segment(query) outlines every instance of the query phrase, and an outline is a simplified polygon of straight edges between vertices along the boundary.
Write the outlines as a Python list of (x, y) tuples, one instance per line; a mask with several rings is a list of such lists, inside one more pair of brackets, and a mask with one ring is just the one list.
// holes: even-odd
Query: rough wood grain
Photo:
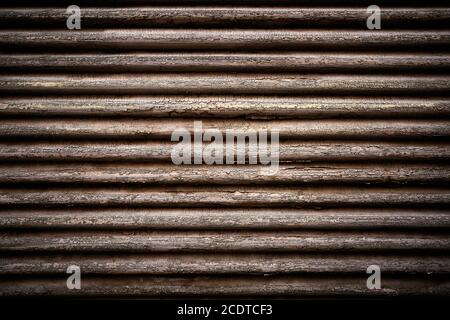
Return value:
[(205, 230), (220, 229), (224, 230), (243, 229), (267, 229), (272, 230), (305, 229), (401, 229), (450, 228), (450, 214), (449, 210), (409, 209), (334, 209), (330, 210), (282, 209), (119, 209), (86, 209), (82, 210), (66, 208), (62, 210), (56, 209), (8, 209), (0, 210), (0, 229), (78, 229), (110, 229), (114, 230), (135, 229), (162, 229)]
[(450, 184), (450, 165), (345, 165), (325, 164), (316, 165), (282, 165), (276, 171), (271, 173), (266, 166), (254, 165), (178, 165), (148, 165), (136, 164), (92, 165), (39, 165), (0, 165), (0, 184), (17, 184), (21, 185), (29, 183), (74, 185), (81, 184), (103, 184), (122, 185), (133, 184), (154, 186), (159, 185), (185, 185), (189, 186), (196, 185), (266, 185), (289, 184), (299, 185), (308, 184), (362, 184), (366, 185), (395, 184)]
[(450, 292), (450, 283), (446, 278), (436, 279), (429, 277), (401, 278), (383, 277), (383, 287), (379, 290), (368, 290), (366, 284), (366, 277), (323, 276), (319, 277), (294, 276), (284, 277), (189, 277), (170, 277), (113, 276), (109, 277), (83, 277), (83, 290), (68, 290), (66, 284), (67, 278), (0, 279), (0, 296), (72, 296), (93, 297), (201, 297), (284, 297), (341, 297), (350, 296), (359, 298), (372, 296), (385, 297), (410, 296), (448, 296)]
[(375, 53), (368, 54), (346, 53), (312, 53), (256, 53), (252, 54), (244, 53), (239, 54), (233, 53), (162, 53), (82, 54), (54, 54), (50, 55), (38, 54), (0, 54), (0, 67), (5, 71), (39, 71), (50, 72), (55, 71), (78, 72), (151, 72), (171, 71), (190, 72), (244, 72), (350, 72), (354, 73), (363, 72), (415, 72), (419, 71), (432, 72), (442, 72), (450, 69), (450, 54), (402, 54), (396, 53), (383, 55)]
[(226, 188), (213, 187), (215, 191), (211, 191), (211, 187), (207, 188), (197, 187), (193, 188), (151, 189), (84, 189), (31, 190), (23, 189), (0, 189), (0, 205), (17, 207), (24, 206), (42, 207), (59, 206), (69, 207), (73, 206), (118, 207), (212, 207), (306, 207), (315, 207), (315, 208), (344, 206), (415, 206), (419, 207), (437, 205), (446, 206), (450, 205), (450, 193), (449, 189), (427, 188), (403, 188), (399, 189), (365, 188), (309, 188), (299, 187), (295, 190), (283, 188), (240, 188), (236, 187)]
[[(94, 7), (83, 8), (83, 28), (100, 27), (106, 28), (127, 27), (241, 27), (290, 27), (354, 27), (365, 28), (368, 15), (365, 8), (297, 8), (269, 7), (265, 8), (251, 7), (148, 7), (95, 8)], [(393, 27), (397, 28), (412, 27), (429, 27), (443, 25), (450, 23), (450, 9), (445, 7), (433, 8), (388, 8), (384, 7), (382, 12), (383, 18), (383, 27)], [(38, 27), (42, 28), (49, 27), (64, 28), (68, 15), (65, 8), (9, 8), (0, 10), (0, 25), (10, 27)]]
[(314, 273), (324, 275), (328, 273), (352, 274), (365, 272), (369, 265), (379, 265), (384, 274), (450, 274), (450, 258), (443, 256), (430, 256), (410, 255), (404, 256), (382, 255), (364, 255), (284, 254), (219, 254), (156, 254), (96, 255), (92, 256), (80, 255), (43, 255), (37, 256), (6, 257), (0, 260), (0, 275), (16, 275), (65, 274), (68, 265), (78, 265), (81, 269), (83, 275), (100, 274), (114, 275), (119, 274), (152, 274), (156, 275), (161, 274), (174, 275), (211, 274), (262, 274), (266, 275), (301, 273)]
[[(0, 160), (5, 161), (108, 161), (124, 161), (131, 162), (135, 161), (146, 162), (162, 161), (172, 163), (171, 152), (174, 144), (163, 142), (146, 142), (130, 141), (113, 142), (109, 141), (67, 142), (0, 142)], [(370, 142), (369, 141), (336, 141), (310, 142), (306, 141), (294, 142), (284, 142), (280, 144), (280, 161), (298, 161), (302, 162), (321, 161), (336, 161), (336, 162), (361, 160), (368, 161), (380, 160), (427, 161), (441, 161), (450, 159), (450, 144), (443, 143), (397, 142), (384, 142), (376, 141)]]
[[(129, 6), (138, 5), (142, 6), (146, 5), (148, 6), (161, 5), (175, 7), (181, 3), (187, 6), (199, 6), (218, 5), (238, 7), (243, 4), (250, 5), (266, 5), (271, 7), (284, 6), (308, 6), (313, 7), (317, 5), (336, 5), (336, 0), (120, 0), (121, 4)], [(409, 7), (409, 5), (423, 5), (423, 0), (379, 0), (378, 3), (388, 7), (392, 5), (404, 6)], [(79, 4), (83, 4), (87, 6), (117, 6), (117, 0), (78, 0)], [(361, 5), (372, 4), (371, 0), (339, 0), (339, 5), (345, 6), (354, 5)], [(46, 4), (54, 7), (73, 3), (70, 0), (41, 0), (38, 4)], [(17, 0), (13, 3), (18, 6), (36, 7), (36, 2), (32, 0)], [(426, 3), (428, 7), (447, 4), (446, 0), (431, 0)]]
[[(311, 138), (322, 139), (347, 139), (364, 138), (368, 139), (389, 138), (446, 137), (450, 136), (450, 120), (279, 120), (275, 121), (247, 120), (217, 120), (205, 119), (202, 123), (203, 132), (207, 130), (215, 129), (219, 130), (225, 140), (227, 130), (240, 134), (247, 134), (251, 133), (258, 134), (265, 132), (269, 135), (277, 129), (281, 139), (288, 138), (306, 139)], [(193, 138), (195, 127), (195, 121), (191, 120), (158, 119), (136, 120), (137, 119), (127, 120), (118, 119), (114, 120), (45, 119), (9, 120), (0, 120), (0, 137), (52, 137), (89, 138), (93, 139), (106, 138), (124, 138), (133, 139), (144, 138), (165, 139), (170, 143), (173, 132), (180, 130), (187, 130)]]
[(447, 93), (450, 86), (450, 77), (446, 75), (423, 76), (425, 75), (407, 76), (354, 75), (290, 74), (177, 74), (164, 73), (147, 75), (137, 74), (105, 75), (25, 75), (0, 75), (0, 93), (14, 93), (77, 94), (304, 94), (330, 94), (375, 95), (404, 94), (417, 95)]
[(420, 30), (390, 31), (377, 30), (361, 31), (339, 30), (326, 31), (314, 30), (269, 30), (191, 29), (104, 29), (106, 30), (57, 31), (26, 31), (14, 30), (0, 31), (0, 46), (6, 49), (31, 48), (62, 49), (85, 49), (96, 50), (103, 49), (116, 50), (157, 49), (161, 50), (176, 49), (205, 50), (203, 49), (218, 50), (230, 49), (237, 50), (276, 49), (280, 50), (311, 49), (358, 50), (376, 49), (391, 50), (399, 48), (426, 51), (449, 47), (450, 39), (450, 31), (424, 31)]
[(0, 251), (7, 252), (140, 252), (255, 252), (354, 252), (369, 251), (373, 252), (386, 251), (450, 251), (450, 240), (447, 234), (436, 234), (364, 231), (364, 233), (352, 231), (341, 232), (295, 231), (286, 231), (282, 233), (237, 231), (217, 232), (207, 231), (186, 231), (182, 232), (170, 231), (159, 231), (151, 232), (135, 231), (105, 232), (97, 231), (93, 232), (81, 231), (76, 233), (70, 232), (44, 232), (21, 233), (5, 232), (0, 233)]
[[(82, 9), (82, 31), (66, 30), (66, 7), (74, 3), (68, 0), (15, 0), (14, 8), (0, 7), (0, 296), (161, 297), (283, 297), (450, 296), (450, 166), (450, 94), (450, 7), (445, 1), (379, 0), (382, 11), (382, 31), (366, 30), (368, 0), (243, 0), (103, 0), (76, 0)], [(281, 130), (281, 165), (277, 173), (257, 166), (173, 166), (170, 159), (172, 130), (184, 127), (192, 131), (193, 120), (203, 120), (204, 129)], [(82, 291), (66, 289), (66, 269), (71, 263), (82, 267)], [(382, 271), (382, 290), (367, 290), (367, 265), (378, 264)]]
[(450, 117), (450, 98), (426, 98), (371, 97), (326, 97), (322, 98), (302, 97), (207, 96), (181, 96), (109, 97), (90, 96), (86, 97), (16, 97), (0, 98), (0, 115), (13, 116), (93, 116), (148, 117), (166, 117), (177, 118), (182, 117), (223, 118), (240, 117), (256, 119), (285, 118), (351, 118), (408, 117), (420, 118), (429, 117)]

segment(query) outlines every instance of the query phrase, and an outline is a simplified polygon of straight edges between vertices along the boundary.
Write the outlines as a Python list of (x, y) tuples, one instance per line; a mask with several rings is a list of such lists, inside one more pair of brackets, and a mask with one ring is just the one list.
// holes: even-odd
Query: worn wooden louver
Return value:
[[(292, 297), (450, 295), (450, 186), (450, 94), (450, 9), (444, 1), (275, 1), (59, 1), (17, 1), (14, 8), (0, 8), (0, 229), (0, 296), (130, 296), (161, 297), (186, 296), (288, 296)], [(178, 127), (192, 128), (193, 120), (202, 120), (205, 128), (280, 128), (280, 171), (274, 176), (262, 175), (259, 165), (172, 165), (170, 133)], [(81, 30), (66, 29), (66, 6), (74, 4), (81, 6)], [(81, 266), (83, 288), (71, 291), (66, 286), (68, 265)], [(381, 30), (366, 29), (367, 7), (372, 4), (381, 6)], [(381, 290), (368, 290), (366, 268), (377, 264), (381, 270)]]

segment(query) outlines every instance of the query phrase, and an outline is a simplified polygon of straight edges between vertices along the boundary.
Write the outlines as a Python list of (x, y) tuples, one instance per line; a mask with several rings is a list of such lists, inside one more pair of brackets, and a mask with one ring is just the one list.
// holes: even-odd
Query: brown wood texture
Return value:
[(450, 85), (450, 77), (446, 75), (424, 76), (397, 76), (361, 75), (320, 75), (249, 74), (194, 74), (187, 75), (183, 74), (119, 75), (97, 75), (93, 76), (63, 75), (22, 75), (18, 76), (10, 75), (0, 76), (0, 92), (38, 93), (57, 94), (181, 94), (185, 93), (196, 94), (257, 94), (261, 92), (268, 94), (384, 94), (416, 94), (419, 90), (423, 94), (446, 94)]
[[(0, 159), (4, 161), (25, 161), (29, 162), (38, 161), (79, 161), (92, 162), (105, 161), (132, 162), (136, 161), (143, 162), (171, 162), (171, 150), (175, 144), (168, 142), (104, 141), (74, 141), (66, 142), (41, 140), (40, 142), (32, 141), (26, 143), (22, 142), (10, 142), (0, 141)], [(338, 162), (351, 161), (378, 161), (382, 160), (413, 161), (441, 161), (450, 159), (450, 144), (446, 143), (414, 142), (407, 141), (403, 142), (357, 141), (338, 141), (334, 140), (325, 142), (317, 141), (290, 141), (281, 143), (279, 150), (281, 162), (334, 161)]]
[(59, 297), (119, 297), (149, 297), (153, 298), (170, 297), (201, 297), (205, 298), (212, 297), (280, 297), (348, 297), (386, 297), (409, 296), (448, 296), (450, 292), (450, 284), (446, 278), (431, 279), (426, 277), (412, 277), (401, 279), (394, 277), (385, 277), (383, 289), (377, 290), (367, 290), (365, 277), (347, 277), (343, 276), (317, 277), (294, 276), (280, 277), (264, 277), (260, 276), (234, 277), (173, 277), (169, 278), (165, 277), (124, 276), (116, 277), (86, 277), (83, 290), (66, 290), (66, 279), (56, 279), (51, 277), (12, 279), (0, 280), (0, 296), (12, 297), (21, 296), (27, 297), (51, 295)]
[(139, 117), (204, 118), (230, 118), (239, 117), (253, 119), (298, 118), (302, 119), (335, 118), (339, 117), (346, 118), (411, 118), (450, 117), (450, 98), (373, 97), (284, 97), (238, 96), (157, 96), (124, 97), (116, 96), (60, 97), (36, 97), (30, 98), (17, 96), (6, 98), (0, 97), (0, 114), (7, 116), (36, 116), (40, 115), (51, 116), (102, 116)]
[(160, 185), (264, 185), (291, 184), (297, 185), (314, 184), (402, 184), (450, 184), (450, 165), (385, 165), (381, 166), (365, 165), (338, 165), (334, 164), (310, 165), (283, 165), (273, 174), (257, 165), (225, 165), (221, 166), (205, 165), (141, 165), (137, 164), (91, 165), (25, 165), (6, 165), (0, 166), (0, 184), (24, 184), (28, 183), (55, 184), (104, 184), (121, 185), (134, 184), (151, 186)]
[[(278, 130), (281, 139), (289, 138), (294, 139), (317, 138), (321, 139), (364, 138), (403, 138), (438, 137), (450, 137), (450, 120), (443, 120), (402, 120), (295, 120), (268, 121), (204, 120), (202, 124), (203, 131), (217, 129), (225, 136), (226, 130), (239, 134), (245, 134), (256, 133), (265, 131), (269, 133)], [(195, 128), (195, 121), (171, 120), (112, 120), (77, 120), (53, 119), (33, 120), (0, 120), (0, 136), (5, 137), (23, 136), (28, 137), (67, 137), (74, 138), (78, 137), (97, 138), (122, 138), (127, 137), (140, 138), (157, 138), (170, 142), (172, 133), (178, 129), (185, 129), (193, 136)]]
[[(273, 8), (243, 7), (206, 7), (202, 8), (190, 7), (180, 7), (96, 8), (83, 8), (83, 26), (88, 27), (171, 27), (235, 27), (272, 27), (276, 26), (293, 27), (365, 27), (365, 21), (368, 16), (365, 8), (289, 8), (277, 7)], [(383, 7), (383, 26), (396, 27), (428, 27), (450, 22), (450, 9), (445, 7), (439, 8), (389, 8)], [(10, 8), (8, 9), (0, 9), (0, 17), (1, 25), (22, 27), (27, 26), (33, 26), (46, 27), (50, 26), (59, 27), (64, 24), (68, 16), (64, 8)]]
[(421, 53), (409, 54), (389, 53), (385, 54), (363, 53), (320, 53), (310, 52), (274, 53), (211, 53), (170, 53), (94, 54), (55, 54), (50, 56), (41, 54), (0, 54), (0, 67), (8, 71), (20, 70), (22, 68), (33, 71), (60, 71), (111, 72), (149, 72), (171, 71), (190, 72), (240, 72), (247, 71), (278, 72), (282, 71), (291, 72), (391, 72), (395, 71), (410, 72), (428, 72), (432, 71), (441, 72), (450, 69), (449, 56), (445, 54)]
[(444, 229), (450, 227), (450, 214), (449, 210), (409, 209), (335, 209), (291, 209), (287, 208), (277, 209), (171, 209), (167, 208), (163, 209), (73, 209), (66, 208), (62, 209), (4, 209), (0, 210), (0, 220), (2, 229), (8, 230), (15, 229), (78, 229), (94, 230), (107, 229), (115, 230), (122, 229), (135, 229), (144, 230), (149, 229), (218, 230), (251, 229), (271, 230), (308, 229), (330, 230), (337, 229), (351, 230), (356, 228), (365, 230), (402, 229)]
[(64, 232), (37, 232), (29, 233), (21, 232), (20, 237), (12, 233), (0, 233), (0, 251), (27, 252), (40, 252), (44, 251), (55, 252), (195, 252), (312, 252), (398, 251), (448, 251), (450, 247), (450, 239), (445, 235), (431, 235), (418, 233), (380, 232), (371, 232), (367, 231), (363, 234), (355, 232), (340, 232), (286, 231), (281, 235), (270, 232), (240, 232), (236, 231), (220, 232), (187, 232), (179, 233), (171, 231), (147, 232), (137, 231), (115, 232), (89, 232), (83, 231), (76, 234)]
[(334, 188), (328, 187), (313, 188), (297, 187), (297, 191), (290, 188), (256, 188), (222, 187), (194, 187), (192, 188), (160, 189), (137, 189), (129, 188), (113, 189), (103, 188), (81, 190), (76, 188), (67, 190), (0, 189), (0, 204), (4, 206), (40, 206), (45, 207), (58, 206), (115, 207), (200, 207), (204, 206), (219, 207), (316, 207), (362, 206), (418, 206), (437, 205), (448, 206), (450, 202), (450, 191), (442, 188), (418, 188), (414, 189), (406, 188), (398, 189), (384, 188)]
[(14, 30), (0, 31), (0, 45), (6, 49), (33, 48), (45, 47), (49, 49), (73, 49), (96, 50), (100, 49), (119, 50), (141, 49), (164, 50), (170, 49), (179, 50), (197, 50), (201, 49), (218, 50), (257, 50), (316, 49), (337, 49), (341, 48), (365, 50), (370, 49), (393, 49), (434, 50), (438, 48), (448, 48), (450, 41), (450, 31), (445, 30), (429, 31), (418, 30), (388, 31), (332, 30), (295, 30), (290, 29), (280, 30), (255, 29), (255, 30), (205, 29), (105, 29), (107, 30), (53, 31), (34, 31)]
[(342, 255), (281, 253), (251, 254), (228, 254), (216, 253), (212, 254), (137, 254), (115, 255), (107, 254), (88, 256), (76, 254), (55, 256), (49, 255), (44, 255), (37, 257), (8, 257), (0, 261), (0, 274), (5, 275), (23, 274), (27, 275), (42, 274), (60, 274), (65, 273), (68, 265), (78, 264), (85, 274), (91, 275), (108, 273), (113, 275), (132, 274), (140, 275), (145, 274), (161, 275), (186, 274), (242, 275), (249, 274), (263, 274), (268, 275), (296, 273), (325, 274), (331, 273), (356, 274), (367, 268), (367, 262), (371, 265), (381, 264), (384, 266), (383, 271), (388, 274), (449, 274), (447, 266), (450, 262), (448, 257), (444, 257), (409, 255), (404, 256), (382, 255), (367, 255), (355, 254), (351, 256)]
[[(68, 0), (17, 1), (0, 5), (0, 297), (113, 297), (117, 298), (260, 297), (347, 297), (450, 296), (450, 9), (447, 1), (381, 0), (381, 30), (368, 30), (366, 26), (368, 0), (177, 0), (77, 0), (81, 10), (81, 30), (66, 29)], [(202, 121), (202, 128), (245, 133), (276, 129), (280, 131), (279, 166), (276, 172), (261, 164), (174, 165), (170, 155), (176, 143), (170, 140), (173, 130), (184, 128), (193, 135), (195, 121)], [(66, 285), (68, 265), (81, 266), (82, 290), (69, 290)], [(369, 265), (380, 265), (382, 284), (380, 291), (366, 288)]]
[[(293, 7), (297, 6), (304, 7), (302, 6), (325, 5), (329, 5), (331, 4), (343, 6), (356, 5), (354, 4), (364, 5), (371, 4), (370, 0), (339, 0), (339, 3), (334, 0), (314, 0), (313, 2), (310, 0), (120, 0), (121, 4), (129, 6), (138, 5), (147, 5), (154, 6), (163, 4), (170, 7), (176, 6), (180, 3), (192, 5), (198, 5), (207, 6), (210, 4), (233, 5), (233, 7), (238, 7), (243, 3), (254, 6), (263, 5), (270, 7), (275, 7), (279, 5), (289, 5)], [(417, 4), (423, 4), (423, 0), (379, 0), (379, 4), (387, 6), (390, 4), (400, 5), (405, 7), (409, 4), (417, 6)], [(95, 5), (100, 7), (100, 5), (104, 6), (113, 4), (117, 6), (118, 2), (117, 0), (79, 0), (79, 3), (89, 6)], [(57, 4), (64, 5), (72, 3), (70, 0), (43, 0), (38, 3), (56, 6)], [(14, 4), (18, 6), (35, 7), (37, 6), (33, 0), (16, 0)], [(426, 3), (432, 7), (439, 5), (445, 5), (447, 0), (431, 0)]]

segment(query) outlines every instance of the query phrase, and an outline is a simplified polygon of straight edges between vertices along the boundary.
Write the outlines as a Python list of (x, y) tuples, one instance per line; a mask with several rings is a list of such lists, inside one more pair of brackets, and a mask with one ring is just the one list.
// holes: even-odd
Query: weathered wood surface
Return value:
[(268, 167), (263, 167), (259, 165), (178, 165), (143, 165), (135, 164), (91, 165), (0, 165), (0, 184), (20, 184), (34, 183), (49, 184), (109, 184), (118, 185), (135, 184), (152, 186), (159, 185), (237, 185), (316, 184), (322, 185), (327, 184), (400, 184), (450, 184), (450, 165), (352, 165), (325, 164), (318, 165), (283, 165), (271, 172)]
[[(82, 10), (81, 31), (67, 30), (65, 8), (73, 3), (67, 0), (17, 0), (12, 8), (0, 7), (0, 296), (163, 297), (276, 297), (450, 296), (450, 248), (450, 143), (450, 76), (450, 9), (446, 1), (379, 0), (376, 4), (382, 7), (382, 30), (366, 30), (368, 0), (243, 0), (121, 0), (77, 0)], [(280, 167), (277, 172), (255, 165), (173, 166), (170, 155), (175, 143), (170, 141), (171, 131), (184, 127), (192, 133), (194, 120), (203, 120), (203, 129), (236, 129), (244, 132), (277, 129), (281, 130)], [(67, 265), (82, 266), (82, 291), (66, 289)], [(380, 265), (382, 273), (382, 290), (367, 290), (367, 266)]]
[(298, 273), (317, 273), (321, 275), (329, 273), (356, 274), (365, 272), (369, 265), (382, 265), (383, 274), (450, 274), (450, 258), (443, 256), (404, 255), (399, 257), (391, 255), (357, 255), (291, 254), (216, 254), (144, 254), (109, 255), (105, 254), (92, 256), (78, 255), (43, 255), (36, 257), (5, 257), (0, 260), (0, 275), (10, 275), (65, 274), (68, 265), (78, 265), (82, 271), (84, 275), (99, 274), (135, 274), (139, 275), (150, 274), (156, 275), (161, 274), (173, 275), (192, 274), (263, 274), (268, 275)]
[(259, 276), (235, 277), (174, 277), (112, 276), (110, 277), (89, 277), (83, 278), (83, 290), (68, 290), (66, 284), (66, 278), (60, 279), (56, 278), (0, 279), (0, 296), (52, 296), (110, 297), (189, 297), (278, 297), (282, 296), (291, 297), (343, 297), (348, 296), (355, 297), (386, 296), (390, 297), (405, 296), (448, 296), (450, 292), (450, 284), (448, 278), (412, 277), (399, 279), (395, 277), (383, 277), (383, 287), (379, 290), (367, 290), (366, 277), (325, 276), (317, 277), (296, 276), (278, 277), (263, 277)]
[(305, 207), (368, 206), (429, 206), (435, 205), (448, 206), (450, 202), (450, 190), (443, 188), (403, 188), (399, 189), (385, 188), (313, 188), (297, 187), (297, 191), (290, 188), (244, 188), (194, 187), (192, 188), (153, 189), (140, 189), (124, 188), (119, 190), (103, 189), (60, 189), (54, 190), (0, 189), (0, 205), (17, 207), (24, 206), (46, 207), (53, 206), (83, 206), (112, 207), (116, 206), (127, 207), (231, 207)]
[(362, 53), (319, 53), (312, 52), (276, 53), (240, 53), (212, 53), (147, 53), (115, 54), (54, 54), (50, 56), (43, 54), (0, 54), (0, 67), (5, 71), (19, 71), (24, 69), (28, 70), (49, 72), (53, 71), (82, 72), (159, 72), (163, 71), (198, 72), (259, 72), (350, 72), (354, 73), (371, 71), (391, 73), (395, 71), (400, 72), (441, 72), (450, 70), (450, 56), (446, 54), (419, 53), (411, 54), (390, 53), (386, 54)]
[[(399, 138), (444, 137), (450, 136), (450, 120), (283, 120), (273, 121), (249, 120), (245, 121), (239, 120), (218, 120), (202, 120), (202, 127), (203, 131), (215, 129), (220, 131), (225, 141), (225, 134), (228, 129), (232, 133), (244, 135), (254, 133), (266, 132), (270, 137), (277, 130), (281, 138), (295, 138), (299, 139), (310, 138), (324, 139), (363, 138), (369, 139), (384, 138)], [(158, 119), (138, 120), (134, 119), (130, 120), (104, 120), (54, 119), (29, 119), (25, 120), (0, 120), (0, 137), (40, 137), (101, 138), (158, 138), (170, 142), (173, 132), (185, 129), (193, 138), (195, 127), (195, 121), (190, 120)], [(200, 125), (196, 129), (200, 132)]]
[[(82, 10), (83, 28), (96, 27), (112, 28), (123, 27), (231, 27), (254, 27), (262, 28), (287, 27), (291, 28), (300, 27), (353, 27), (364, 28), (369, 15), (365, 8), (291, 8), (281, 7), (269, 8), (247, 7), (205, 7), (201, 8), (191, 7), (149, 7), (95, 8), (89, 7)], [(11, 27), (51, 27), (64, 28), (68, 15), (65, 8), (14, 8), (10, 9), (0, 9), (0, 26)], [(430, 27), (450, 22), (450, 8), (443, 7), (435, 8), (403, 8), (383, 8), (383, 27), (393, 27), (397, 28), (406, 27)]]
[(155, 96), (133, 97), (110, 96), (102, 97), (95, 96), (81, 97), (16, 97), (0, 98), (0, 114), (11, 116), (105, 116), (136, 117), (154, 117), (225, 118), (238, 117), (258, 119), (289, 118), (309, 118), (313, 119), (324, 118), (369, 118), (374, 119), (381, 117), (395, 118), (406, 117), (411, 118), (444, 117), (450, 116), (450, 98), (434, 98), (370, 97), (296, 97), (208, 96)]
[(153, 49), (166, 50), (170, 49), (187, 50), (222, 50), (226, 49), (235, 50), (253, 50), (260, 49), (269, 50), (276, 49), (280, 50), (295, 49), (327, 49), (342, 50), (357, 49), (361, 50), (374, 49), (392, 50), (397, 49), (408, 49), (426, 51), (450, 47), (450, 31), (445, 30), (427, 31), (419, 30), (389, 31), (369, 30), (363, 31), (335, 30), (331, 31), (327, 30), (267, 30), (193, 29), (108, 29), (104, 30), (56, 31), (32, 31), (14, 30), (0, 31), (0, 46), (6, 49), (31, 48), (64, 49), (85, 49), (96, 50), (101, 49), (118, 50)]
[(438, 234), (366, 231), (362, 233), (353, 231), (341, 232), (325, 231), (285, 231), (281, 234), (266, 231), (252, 232), (230, 231), (226, 232), (198, 231), (187, 231), (183, 232), (169, 231), (154, 231), (150, 232), (136, 231), (107, 232), (103, 231), (81, 231), (74, 234), (70, 232), (43, 232), (24, 233), (0, 232), (0, 251), (7, 252), (148, 252), (265, 252), (324, 252), (399, 251), (443, 251), (448, 252), (450, 248), (450, 239), (447, 234)]
[(180, 74), (160, 73), (162, 74), (78, 75), (0, 75), (0, 92), (18, 93), (73, 94), (301, 94), (350, 94), (357, 95), (386, 94), (446, 94), (450, 86), (450, 76), (444, 75), (425, 76), (421, 75), (409, 76), (387, 75), (365, 75), (279, 74)]
[[(204, 6), (206, 7), (212, 4), (217, 5), (224, 5), (238, 7), (243, 4), (255, 6), (260, 5), (264, 5), (270, 7), (284, 6), (288, 5), (293, 7), (296, 6), (307, 6), (312, 7), (320, 5), (349, 6), (362, 5), (367, 7), (367, 4), (372, 4), (371, 0), (339, 0), (338, 4), (335, 0), (120, 0), (120, 4), (131, 6), (137, 5), (144, 6), (144, 5), (151, 6), (162, 5), (170, 7), (178, 6), (180, 3), (191, 6), (194, 5)], [(410, 5), (419, 6), (423, 7), (423, 0), (379, 0), (378, 4), (388, 7), (394, 5), (406, 7)], [(79, 0), (78, 3), (87, 6), (96, 6), (100, 7), (111, 6), (118, 6), (118, 0)], [(73, 3), (70, 0), (42, 0), (38, 3), (54, 6), (60, 6)], [(17, 0), (13, 3), (18, 6), (36, 7), (36, 2), (32, 0)], [(426, 6), (436, 6), (440, 5), (442, 7), (447, 4), (447, 0), (431, 0), (426, 2)]]
[[(33, 142), (0, 142), (0, 160), (7, 161), (98, 161), (124, 161), (131, 162), (135, 161), (146, 162), (162, 161), (171, 163), (171, 150), (175, 144), (166, 142), (147, 142), (127, 141), (115, 142), (107, 141), (101, 142), (97, 141)], [(393, 142), (341, 141), (315, 142), (301, 141), (299, 142), (284, 142), (279, 145), (280, 161), (297, 161), (301, 162), (322, 161), (334, 161), (338, 162), (347, 161), (401, 160), (406, 161), (441, 161), (450, 159), (450, 144), (446, 143)]]
[(265, 229), (269, 230), (298, 229), (379, 229), (424, 229), (431, 228), (444, 229), (450, 227), (450, 212), (446, 210), (410, 209), (325, 209), (318, 210), (294, 209), (176, 209), (74, 209), (1, 209), (0, 214), (0, 229), (4, 230), (11, 229), (90, 229), (94, 230), (107, 229), (115, 230), (124, 229), (164, 229), (205, 230), (220, 229), (224, 230), (243, 229)]

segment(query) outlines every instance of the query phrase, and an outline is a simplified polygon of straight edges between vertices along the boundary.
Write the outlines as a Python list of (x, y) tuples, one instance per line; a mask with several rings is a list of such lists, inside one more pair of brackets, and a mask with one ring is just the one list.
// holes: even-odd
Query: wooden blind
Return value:
[[(450, 8), (447, 1), (289, 1), (123, 0), (31, 1), (17, 0), (0, 8), (0, 296), (167, 297), (314, 297), (450, 295), (450, 186)], [(280, 168), (275, 175), (265, 175), (260, 165), (174, 165), (171, 160), (171, 132), (182, 127), (192, 131), (194, 121), (202, 121), (204, 129), (280, 129)], [(367, 29), (367, 7), (373, 3), (381, 7), (381, 30)], [(74, 4), (81, 8), (81, 30), (68, 30), (66, 7)], [(81, 290), (69, 290), (66, 284), (70, 264), (81, 267)], [(368, 266), (379, 265), (381, 272), (381, 290), (367, 289)]]

